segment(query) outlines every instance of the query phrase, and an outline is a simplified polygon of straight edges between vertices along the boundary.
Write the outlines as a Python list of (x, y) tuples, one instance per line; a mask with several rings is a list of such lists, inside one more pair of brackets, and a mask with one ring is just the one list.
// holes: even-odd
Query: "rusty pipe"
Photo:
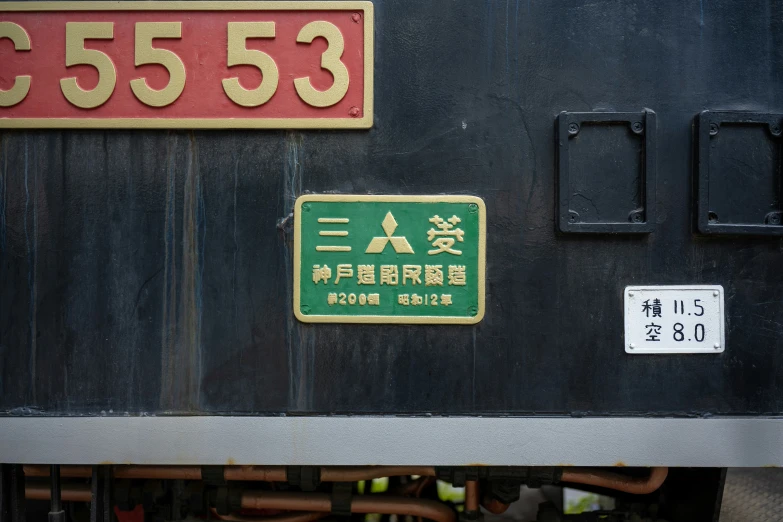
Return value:
[[(455, 522), (456, 517), (451, 509), (437, 501), (399, 497), (371, 496), (361, 496), (352, 498), (351, 511), (355, 513), (374, 513), (419, 516), (438, 522)], [(308, 511), (326, 514), (331, 511), (331, 499), (329, 495), (318, 493), (295, 493), (260, 491), (242, 493), (240, 506), (244, 509), (276, 509), (290, 511)], [(76, 501), (89, 502), (91, 498), (90, 485), (73, 485), (69, 484), (62, 487), (62, 500), (67, 501)], [(263, 518), (268, 522), (305, 522), (316, 520), (315, 515), (311, 513), (297, 513)], [(26, 485), (25, 494), (27, 499), (45, 500), (49, 499), (50, 489), (44, 485)]]
[(313, 522), (326, 516), (330, 513), (318, 512), (297, 512), (293, 513), (286, 513), (263, 518), (261, 522)]
[[(147, 466), (125, 465), (117, 465), (113, 467), (113, 477), (119, 479), (168, 479), (201, 480), (201, 468), (197, 466)], [(61, 477), (72, 478), (91, 478), (92, 470), (90, 466), (71, 466), (61, 466), (60, 472)], [(25, 465), (23, 469), (26, 477), (49, 477), (49, 471), (46, 466), (32, 465)]]
[(477, 512), (479, 509), (479, 483), (475, 480), (467, 480), (465, 483), (465, 512)]
[[(436, 501), (398, 497), (374, 496), (358, 496), (351, 499), (351, 512), (356, 513), (364, 513), (389, 514), (419, 516), (438, 522), (455, 522), (455, 514), (449, 507)], [(270, 509), (331, 512), (331, 499), (329, 495), (320, 493), (288, 493), (260, 491), (244, 492), (241, 497), (241, 505), (243, 509)]]
[(654, 492), (662, 485), (668, 474), (668, 467), (653, 467), (647, 477), (632, 477), (593, 468), (577, 468), (563, 469), (561, 481), (576, 484), (589, 485), (606, 488), (633, 494), (648, 494)]
[[(64, 478), (88, 478), (92, 476), (92, 467), (87, 466), (61, 465), (60, 470), (60, 476)], [(50, 473), (49, 467), (44, 465), (24, 465), (23, 470), (25, 477), (49, 477)]]
[[(645, 478), (633, 477), (596, 469), (586, 468), (571, 468), (562, 471), (561, 482), (590, 485), (616, 490), (631, 494), (648, 494), (654, 492), (661, 486), (668, 474), (668, 468), (664, 467), (651, 468), (650, 474)], [(503, 514), (510, 506), (492, 497), (485, 496), (481, 504), (486, 510), (493, 514)]]
[[(62, 485), (61, 492), (61, 501), (91, 502), (91, 490), (89, 485), (80, 485)], [(25, 486), (25, 498), (32, 500), (49, 500), (51, 493), (49, 485), (28, 485)]]
[(201, 480), (201, 468), (197, 466), (146, 466), (118, 465), (113, 468), (113, 476), (118, 479), (167, 479), (190, 480)]
[(241, 494), (241, 505), (242, 509), (271, 509), (291, 511), (310, 511), (331, 512), (331, 501), (329, 495), (320, 493), (294, 493), (270, 491), (248, 491)]
[(349, 467), (323, 467), (320, 469), (321, 475), (321, 480), (325, 482), (354, 482), (384, 477), (416, 475), (425, 476), (435, 476), (435, 468), (430, 466), (353, 466)]
[(210, 510), (217, 519), (232, 522), (313, 522), (326, 516), (330, 513), (324, 512), (299, 512), (285, 513), (269, 516), (255, 516), (236, 514), (224, 515), (220, 515), (214, 507)]
[(370, 513), (405, 515), (417, 516), (438, 522), (455, 522), (457, 515), (446, 505), (434, 500), (401, 498), (397, 497), (356, 497), (352, 500), (351, 507), (352, 512), (365, 514)]
[[(435, 467), (417, 466), (357, 466), (353, 467), (320, 467), (321, 480), (325, 482), (353, 482), (391, 476), (417, 475), (435, 476)], [(201, 468), (197, 466), (159, 466), (115, 465), (113, 471), (113, 476), (118, 479), (166, 479), (201, 480)], [(288, 479), (285, 466), (225, 466), (224, 471), (224, 479), (231, 481), (276, 481), (283, 482)], [(61, 477), (74, 478), (91, 478), (92, 471), (90, 466), (61, 466)], [(33, 465), (24, 465), (24, 472), (26, 477), (49, 477), (48, 466)]]
[(285, 466), (229, 466), (224, 469), (224, 479), (230, 481), (256, 481), (279, 482), (283, 482), (287, 481), (287, 474)]

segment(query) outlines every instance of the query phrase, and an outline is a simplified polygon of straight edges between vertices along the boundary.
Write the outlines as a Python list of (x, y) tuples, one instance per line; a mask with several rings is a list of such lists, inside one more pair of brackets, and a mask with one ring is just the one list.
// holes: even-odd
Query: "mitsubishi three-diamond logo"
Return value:
[(398, 225), (391, 212), (389, 211), (382, 222), (382, 228), (386, 235), (385, 237), (374, 237), (366, 249), (365, 253), (372, 254), (382, 253), (389, 242), (391, 242), (392, 246), (396, 253), (401, 254), (413, 254), (414, 252), (410, 244), (404, 236), (392, 236)]

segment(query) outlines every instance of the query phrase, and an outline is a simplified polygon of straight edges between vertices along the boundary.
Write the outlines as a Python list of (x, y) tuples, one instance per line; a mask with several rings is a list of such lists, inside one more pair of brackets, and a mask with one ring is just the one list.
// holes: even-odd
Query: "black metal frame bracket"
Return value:
[[(557, 194), (556, 215), (559, 231), (566, 233), (604, 233), (643, 234), (652, 232), (655, 227), (654, 203), (656, 166), (656, 115), (652, 110), (646, 109), (640, 112), (561, 112), (557, 119), (556, 145), (557, 151)], [(642, 138), (642, 154), (639, 172), (641, 177), (639, 181), (641, 204), (639, 208), (628, 208), (628, 222), (595, 222), (583, 221), (577, 212), (570, 208), (570, 197), (572, 190), (570, 179), (569, 143), (577, 136), (584, 124), (627, 124), (630, 132)]]
[[(351, 509), (353, 493), (353, 483), (347, 482), (336, 482), (332, 484), (331, 501), (331, 514), (338, 516), (351, 516)], [(369, 484), (365, 487), (369, 488)]]
[(112, 491), (112, 468), (110, 465), (92, 466), (91, 490), (90, 522), (113, 522), (114, 518), (114, 514), (113, 509), (114, 505)]
[(0, 464), (0, 522), (23, 522), (26, 520), (25, 505), (25, 481), (22, 465), (12, 464)]
[[(772, 209), (765, 215), (760, 215), (758, 223), (722, 223), (719, 216), (710, 206), (711, 175), (710, 168), (710, 159), (714, 138), (719, 136), (723, 124), (766, 127), (768, 138), (783, 141), (783, 114), (774, 114), (733, 111), (712, 111), (706, 110), (697, 115), (695, 123), (696, 145), (696, 157), (694, 163), (695, 224), (700, 233), (706, 234), (783, 236), (783, 211)], [(770, 174), (779, 176), (778, 182), (783, 186), (783, 166), (780, 161), (772, 170)], [(739, 190), (743, 187), (721, 187), (718, 189), (728, 191)], [(718, 190), (716, 186), (712, 190)]]

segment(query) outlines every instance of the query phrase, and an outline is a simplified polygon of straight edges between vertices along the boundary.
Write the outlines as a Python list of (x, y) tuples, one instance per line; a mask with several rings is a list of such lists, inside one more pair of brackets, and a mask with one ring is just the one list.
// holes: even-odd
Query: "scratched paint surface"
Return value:
[[(385, 0), (376, 2), (375, 128), (356, 132), (241, 132), (85, 131), (3, 132), (0, 136), (0, 411), (8, 414), (237, 413), (433, 413), (631, 415), (781, 414), (783, 403), (783, 275), (780, 269), (781, 239), (745, 237), (702, 238), (691, 232), (692, 117), (705, 108), (783, 112), (783, 6), (772, 0), (752, 10), (730, 1), (552, 2), (506, 1), (449, 3)], [(487, 205), (487, 310), (483, 321), (476, 326), (310, 325), (299, 323), (292, 314), (293, 208), (297, 196), (307, 193), (479, 195)], [(560, 111), (639, 110), (653, 108), (658, 120), (657, 229), (650, 236), (563, 236), (555, 233), (555, 117)], [(622, 289), (629, 284), (720, 284), (726, 289), (727, 351), (714, 357), (630, 357), (622, 351)], [(634, 202), (633, 185), (606, 182), (621, 200)]]

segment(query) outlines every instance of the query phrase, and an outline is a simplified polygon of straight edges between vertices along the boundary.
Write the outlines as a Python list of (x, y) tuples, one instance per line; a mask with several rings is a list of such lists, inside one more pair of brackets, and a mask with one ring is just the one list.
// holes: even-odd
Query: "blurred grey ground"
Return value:
[(728, 470), (721, 511), (720, 522), (756, 522), (783, 521), (783, 468), (733, 468)]

